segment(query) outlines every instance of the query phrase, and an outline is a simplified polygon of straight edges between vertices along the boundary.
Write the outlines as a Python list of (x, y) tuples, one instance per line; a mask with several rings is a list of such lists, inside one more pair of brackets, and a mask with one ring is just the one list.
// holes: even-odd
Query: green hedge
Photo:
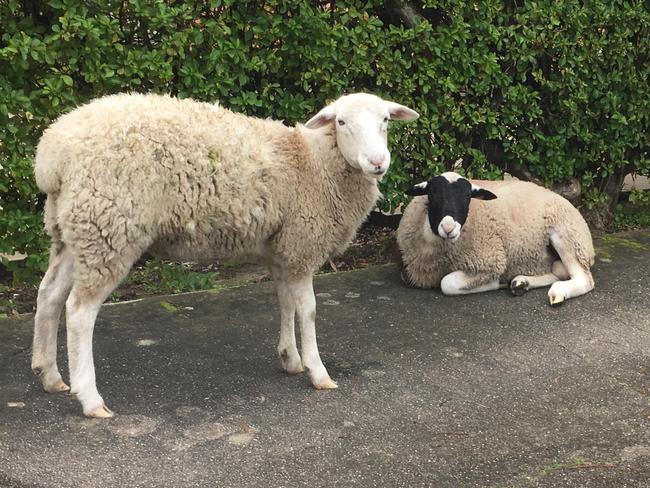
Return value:
[(448, 162), (464, 156), (465, 171), (474, 176), (496, 178), (505, 170), (550, 184), (573, 178), (583, 184), (583, 205), (609, 218), (623, 175), (632, 170), (646, 175), (650, 170), (649, 144), (650, 90), (650, 14), (645, 1), (476, 1), (380, 2), (298, 1), (154, 1), (0, 0), (0, 207), (0, 253), (23, 251), (30, 256), (23, 264), (4, 264), (20, 280), (45, 267), (47, 240), (42, 230), (39, 199), (32, 175), (33, 151), (44, 128), (57, 116), (94, 97), (125, 90), (166, 92), (202, 100), (218, 100), (237, 112), (282, 119), (288, 123), (303, 122), (328, 101), (348, 91), (367, 90), (413, 107), (423, 115), (416, 123), (393, 127), (391, 140), (395, 164), (383, 184), (383, 210), (391, 211), (403, 202), (402, 191), (414, 181), (446, 168)]

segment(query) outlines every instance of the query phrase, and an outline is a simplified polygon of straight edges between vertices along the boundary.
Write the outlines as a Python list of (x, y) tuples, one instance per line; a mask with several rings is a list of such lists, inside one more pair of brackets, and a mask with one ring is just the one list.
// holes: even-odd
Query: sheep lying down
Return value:
[(438, 288), (446, 295), (457, 295), (495, 290), (507, 282), (513, 294), (520, 295), (533, 288), (551, 285), (548, 296), (551, 305), (559, 304), (570, 298), (585, 294), (594, 288), (594, 281), (590, 272), (595, 256), (591, 235), (588, 226), (576, 208), (564, 198), (547, 189), (529, 182), (517, 181), (487, 181), (469, 180), (453, 172), (447, 172), (410, 188), (406, 193), (415, 197), (405, 210), (397, 232), (397, 241), (401, 252), (404, 280), (415, 287)]
[[(280, 336), (278, 351), (283, 368), (290, 374), (305, 371), (316, 389), (336, 388), (320, 358), (316, 342), (313, 274), (331, 255), (343, 252), (380, 195), (377, 185), (390, 166), (387, 136), (389, 120), (414, 120), (419, 115), (408, 107), (368, 94), (352, 94), (337, 99), (304, 124), (289, 128), (278, 121), (248, 117), (217, 105), (156, 95), (122, 94), (98, 99), (59, 118), (44, 132), (35, 157), (35, 178), (40, 189), (47, 194), (44, 217), (45, 227), (52, 239), (49, 266), (38, 292), (31, 366), (48, 392), (72, 391), (88, 417), (107, 418), (113, 416), (97, 390), (92, 350), (92, 337), (95, 320), (102, 304), (144, 252), (185, 260), (208, 261), (225, 258), (267, 265), (275, 282), (280, 305)], [(63, 381), (57, 365), (57, 328), (65, 305), (71, 389)], [(301, 354), (297, 350), (294, 326), (298, 321), (301, 337)]]

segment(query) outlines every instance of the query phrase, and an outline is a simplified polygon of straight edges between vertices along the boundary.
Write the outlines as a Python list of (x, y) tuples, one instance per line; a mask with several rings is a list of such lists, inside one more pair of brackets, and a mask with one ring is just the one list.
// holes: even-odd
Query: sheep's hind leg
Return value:
[(31, 366), (34, 373), (39, 377), (46, 392), (53, 393), (68, 391), (70, 387), (63, 381), (57, 365), (57, 335), (62, 312), (73, 282), (73, 259), (69, 250), (61, 242), (54, 242), (52, 248), (49, 267), (39, 287), (36, 312), (34, 322), (34, 331)]
[(109, 418), (113, 416), (113, 412), (107, 408), (102, 398), (98, 393), (96, 385), (92, 342), (94, 325), (98, 313), (103, 302), (113, 288), (100, 290), (79, 289), (75, 286), (72, 290), (66, 304), (67, 339), (71, 388), (71, 392), (82, 404), (84, 416), (98, 418)]
[(578, 261), (573, 250), (556, 232), (551, 235), (551, 243), (561, 259), (561, 265), (554, 264), (554, 272), (560, 277), (566, 277), (567, 273), (570, 279), (556, 282), (552, 285), (548, 293), (549, 301), (550, 305), (558, 305), (569, 299), (586, 294), (594, 288), (594, 281), (591, 273), (589, 269), (585, 269)]
[(293, 296), (296, 306), (296, 315), (299, 321), (301, 337), (302, 363), (314, 387), (318, 389), (330, 389), (337, 388), (337, 384), (331, 379), (326, 369), (321, 360), (317, 345), (315, 327), (316, 303), (313, 288), (313, 278), (311, 275), (301, 279), (288, 281), (288, 286)]
[(101, 273), (94, 270), (89, 271), (93, 278), (86, 276), (86, 280), (80, 281), (76, 280), (66, 304), (66, 315), (68, 358), (70, 373), (71, 393), (80, 401), (85, 416), (95, 418), (111, 418), (113, 413), (105, 404), (97, 389), (93, 355), (93, 332), (96, 318), (102, 304), (119, 283), (127, 274), (133, 262), (139, 257), (140, 253), (123, 250), (120, 259), (106, 264)]
[(279, 344), (277, 349), (283, 369), (290, 374), (296, 374), (304, 371), (302, 361), (296, 346), (295, 327), (296, 303), (289, 287), (285, 279), (280, 271), (273, 268), (271, 270), (275, 283), (280, 306), (281, 323)]
[(496, 290), (500, 288), (499, 278), (488, 275), (470, 275), (462, 271), (454, 271), (444, 276), (441, 281), (440, 286), (442, 293), (446, 295), (452, 296), (468, 294)]

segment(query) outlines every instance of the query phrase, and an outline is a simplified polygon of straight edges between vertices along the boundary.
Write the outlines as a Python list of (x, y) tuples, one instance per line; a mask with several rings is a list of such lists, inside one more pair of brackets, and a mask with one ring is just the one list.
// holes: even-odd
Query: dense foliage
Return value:
[(423, 115), (416, 123), (392, 127), (393, 166), (383, 184), (383, 210), (393, 210), (403, 202), (402, 192), (410, 183), (448, 166), (448, 162), (463, 156), (465, 172), (478, 177), (498, 177), (504, 170), (549, 184), (573, 179), (583, 185), (583, 208), (592, 209), (608, 221), (625, 173), (650, 171), (649, 141), (650, 95), (650, 14), (644, 1), (433, 0), (420, 2), (372, 1), (267, 1), (75, 0), (0, 0), (0, 253), (24, 252), (30, 256), (22, 265), (5, 263), (17, 279), (44, 267), (47, 242), (41, 223), (41, 202), (32, 177), (32, 157), (41, 132), (58, 115), (94, 97), (125, 90), (167, 92), (180, 96), (221, 102), (232, 110), (294, 123), (304, 121), (328, 101), (347, 91), (367, 90), (411, 106)]

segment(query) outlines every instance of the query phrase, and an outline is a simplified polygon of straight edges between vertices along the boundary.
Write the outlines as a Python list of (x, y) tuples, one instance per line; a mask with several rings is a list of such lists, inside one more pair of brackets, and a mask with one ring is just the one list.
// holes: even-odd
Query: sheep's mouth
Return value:
[(437, 236), (444, 241), (447, 241), (454, 242), (459, 238), (460, 234), (460, 232), (452, 232), (451, 234), (443, 235), (439, 233), (436, 233)]
[(387, 170), (366, 170), (362, 169), (363, 174), (364, 174), (368, 177), (375, 180), (380, 180), (384, 177), (387, 172)]

